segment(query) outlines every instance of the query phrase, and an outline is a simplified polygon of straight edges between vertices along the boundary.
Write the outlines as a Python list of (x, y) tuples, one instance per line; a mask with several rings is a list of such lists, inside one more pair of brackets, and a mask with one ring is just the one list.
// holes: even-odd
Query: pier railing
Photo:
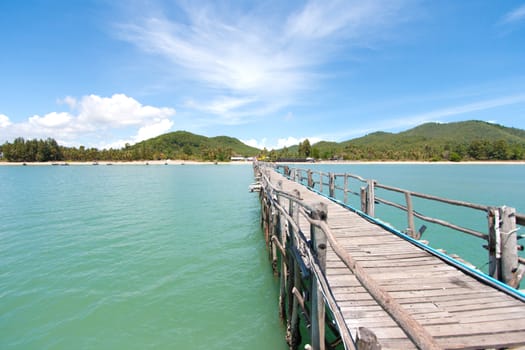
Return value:
[[(418, 241), (426, 228), (424, 225), (416, 231), (415, 224), (415, 217), (426, 222), (435, 224), (482, 239), (487, 243), (483, 245), (488, 251), (489, 275), (516, 289), (525, 273), (525, 258), (518, 256), (518, 250), (523, 250), (523, 246), (518, 243), (519, 239), (525, 238), (525, 235), (518, 235), (519, 226), (525, 226), (525, 214), (516, 212), (515, 208), (505, 206), (495, 207), (455, 200), (412, 191), (382, 184), (372, 179), (366, 179), (356, 174), (315, 171), (310, 169), (292, 168), (286, 165), (267, 164), (289, 178), (334, 199), (339, 196), (344, 204), (348, 204), (349, 194), (359, 196), (360, 200), (360, 210), (371, 217), (375, 217), (375, 204), (383, 204), (400, 210), (406, 213), (407, 219), (407, 226), (405, 233)], [(442, 219), (429, 216), (414, 208), (413, 197), (483, 212), (487, 218), (488, 232), (481, 232), (475, 229), (462, 226)], [(404, 195), (404, 203), (395, 202), (376, 195), (376, 188)], [(352, 189), (349, 183), (350, 178), (362, 184), (357, 190)]]
[[(273, 269), (281, 277), (279, 303), (280, 315), (287, 323), (287, 339), (290, 349), (296, 349), (299, 341), (299, 313), (301, 308), (311, 335), (311, 349), (325, 349), (326, 326), (338, 337), (332, 341), (332, 347), (342, 342), (346, 350), (375, 349), (376, 336), (366, 327), (359, 327), (357, 334), (353, 336), (347, 326), (343, 315), (335, 300), (325, 275), (327, 250), (328, 244), (340, 260), (361, 283), (368, 292), (396, 321), (417, 346), (421, 349), (440, 349), (435, 340), (386, 290), (379, 285), (353, 257), (348, 254), (344, 248), (337, 240), (326, 222), (327, 214), (326, 204), (318, 203), (313, 206), (303, 202), (299, 192), (289, 193), (282, 190), (281, 184), (274, 186), (271, 181), (269, 173), (265, 171), (264, 164), (255, 163), (255, 172), (261, 185), (262, 222), (266, 241), (269, 246)], [(300, 226), (306, 222), (309, 224), (310, 240), (306, 237)], [(331, 322), (325, 323), (327, 306), (336, 327)], [(311, 280), (311, 284), (307, 286), (302, 285), (304, 280)], [(309, 310), (305, 299), (309, 296)]]

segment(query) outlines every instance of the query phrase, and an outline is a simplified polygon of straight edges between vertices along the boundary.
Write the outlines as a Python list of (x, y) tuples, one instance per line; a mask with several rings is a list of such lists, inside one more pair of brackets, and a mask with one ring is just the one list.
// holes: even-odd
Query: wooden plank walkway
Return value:
[[(396, 299), (409, 314), (426, 329), (443, 349), (479, 349), (508, 348), (525, 349), (525, 303), (506, 293), (484, 283), (415, 245), (334, 202), (309, 190), (304, 186), (287, 179), (275, 171), (271, 171), (270, 178), (274, 186), (280, 185), (284, 192), (299, 191), (304, 202), (311, 205), (319, 202), (326, 203), (328, 210), (327, 223), (339, 242), (346, 250), (389, 295)], [(380, 306), (328, 245), (327, 254), (326, 276), (336, 301), (354, 338), (359, 327), (367, 327), (375, 333), (383, 349), (413, 349), (417, 348), (394, 319)], [(304, 234), (309, 235), (310, 225), (305, 219), (299, 224)]]

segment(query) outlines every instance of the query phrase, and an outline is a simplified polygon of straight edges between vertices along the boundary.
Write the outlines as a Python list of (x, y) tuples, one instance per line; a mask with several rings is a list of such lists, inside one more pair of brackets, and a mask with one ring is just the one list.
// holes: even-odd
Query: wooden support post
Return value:
[(275, 208), (271, 208), (271, 221), (270, 240), (269, 240), (271, 255), (272, 267), (274, 275), (276, 276), (278, 275), (277, 260), (277, 248), (273, 241), (273, 236), (278, 237), (279, 225), (279, 214), (277, 209)]
[(381, 350), (381, 345), (378, 343), (376, 335), (372, 331), (365, 327), (359, 327), (357, 334), (357, 350)]
[(361, 187), (360, 189), (360, 193), (361, 211), (365, 213), (366, 213), (367, 206), (366, 205), (366, 189), (365, 187)]
[(311, 170), (309, 168), (307, 171), (307, 175), (308, 187), (313, 188), (314, 188), (314, 184), (315, 185), (313, 180), (313, 176), (312, 176), (313, 174)]
[(333, 173), (329, 173), (329, 196), (333, 198), (335, 198), (335, 174)]
[[(287, 287), (288, 303), (287, 336), (286, 336), (288, 345), (290, 350), (296, 350), (300, 343), (301, 339), (299, 324), (299, 301), (296, 294), (300, 295), (301, 283), (301, 277), (298, 262), (294, 260), (294, 254), (288, 254), (288, 261), (289, 271)], [(289, 215), (298, 225), (299, 221), (299, 211), (295, 202), (291, 200), (289, 202)], [(289, 223), (289, 240), (290, 250), (298, 246), (296, 233), (293, 230), (292, 226)], [(300, 198), (300, 192), (294, 188), (293, 193), (297, 198)], [(295, 289), (297, 293), (293, 293)]]
[(269, 215), (270, 209), (268, 204), (268, 200), (266, 196), (266, 194), (263, 198), (263, 230), (264, 234), (265, 242), (268, 248), (269, 248), (269, 237), (270, 217), (270, 213)]
[(260, 225), (263, 230), (264, 227), (264, 216), (265, 208), (264, 204), (265, 200), (265, 191), (263, 190), (262, 189), (259, 193), (259, 201), (261, 209), (260, 221)]
[(516, 209), (504, 206), (500, 208), (490, 208), (488, 213), (489, 229), (488, 249), (489, 251), (489, 274), (494, 278), (515, 288), (519, 285), (520, 280), (519, 276), (518, 249), (516, 229)]
[(517, 278), (518, 266), (518, 251), (516, 223), (516, 209), (510, 207), (504, 206), (500, 208), (501, 218), (501, 227), (500, 231), (501, 239), (501, 265), (502, 281), (515, 289), (521, 281)]
[(361, 189), (361, 201), (362, 211), (363, 211), (368, 215), (372, 217), (376, 216), (375, 215), (375, 180), (367, 180), (367, 187)]
[[(311, 328), (311, 341), (314, 350), (325, 350), (325, 304), (323, 295), (318, 282), (314, 275), (312, 275), (312, 296), (311, 317), (312, 321)], [(311, 225), (311, 233), (313, 248), (319, 263), (320, 269), (324, 273), (326, 266), (326, 249), (327, 239), (325, 233), (318, 227), (314, 225)], [(313, 210), (310, 215), (312, 219), (326, 221), (327, 215), (327, 205), (324, 203), (319, 203), (313, 206)]]
[(498, 245), (499, 247), (499, 233), (498, 235), (500, 222), (499, 217), (499, 212), (498, 208), (489, 208), (487, 215), (488, 215), (488, 224), (489, 228), (488, 242), (489, 264), (489, 275), (494, 278), (499, 280), (501, 275), (500, 271), (500, 255)]
[(407, 234), (411, 237), (415, 239), (420, 239), (420, 233), (415, 231), (414, 216), (412, 200), (412, 196), (411, 196), (410, 192), (405, 192), (406, 205), (407, 211), (407, 222), (408, 220)]
[[(284, 320), (286, 320), (286, 303), (287, 281), (288, 269), (286, 252), (288, 231), (289, 224), (285, 220), (281, 220), (281, 216), (279, 214), (279, 236), (276, 237), (276, 241), (278, 241), (273, 243), (279, 248), (280, 253), (280, 269), (279, 273), (280, 277), (280, 288), (279, 305), (280, 317)], [(283, 206), (282, 199), (279, 195), (278, 197), (278, 202), (281, 207)], [(282, 181), (278, 181), (278, 188), (282, 190)]]
[[(274, 236), (278, 241), (280, 233), (280, 214), (278, 210), (272, 204), (271, 211), (271, 225), (269, 241), (270, 247), (272, 266), (273, 272), (276, 277), (279, 273), (278, 265), (277, 247), (274, 241)], [(275, 201), (279, 203), (279, 194), (273, 194), (272, 196)], [(276, 184), (278, 188), (282, 188), (282, 180)]]

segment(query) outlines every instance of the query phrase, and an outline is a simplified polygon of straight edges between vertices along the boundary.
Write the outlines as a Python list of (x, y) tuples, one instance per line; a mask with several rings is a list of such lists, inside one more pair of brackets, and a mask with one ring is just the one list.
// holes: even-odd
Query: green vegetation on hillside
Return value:
[[(340, 143), (330, 142), (320, 142), (311, 146), (311, 157), (319, 159), (368, 160), (387, 160), (442, 161), (495, 160), (525, 160), (525, 131), (520, 129), (512, 128), (480, 121), (466, 121), (462, 122), (444, 124), (434, 123), (427, 123), (400, 133), (375, 132), (365, 136)], [(304, 158), (308, 157), (297, 145), (285, 149), (269, 152), (265, 155), (274, 160), (281, 158)]]
[(480, 121), (467, 121), (447, 124), (427, 123), (406, 131), (398, 133), (376, 132), (362, 137), (339, 143), (322, 141), (312, 145), (306, 140), (294, 146), (276, 150), (261, 150), (248, 146), (237, 139), (225, 136), (207, 137), (183, 131), (178, 131), (166, 134), (119, 149), (100, 150), (81, 146), (77, 148), (59, 146), (55, 140), (25, 140), (19, 137), (12, 143), (7, 142), (0, 147), (5, 160), (23, 162), (46, 161), (91, 161), (102, 160), (120, 161), (176, 159), (206, 161), (229, 161), (232, 156), (258, 156), (262, 159), (275, 161), (281, 159), (287, 160), (312, 158), (320, 159), (367, 160), (462, 161), (475, 160), (525, 160), (525, 130), (507, 127)]
[(143, 141), (132, 146), (128, 146), (123, 150), (141, 159), (172, 159), (218, 161), (229, 161), (232, 156), (243, 156), (245, 157), (257, 155), (261, 150), (248, 146), (237, 139), (225, 136), (219, 136), (210, 138), (203, 136), (194, 134), (184, 131), (176, 131)]
[(178, 131), (159, 136), (133, 145), (127, 145), (121, 149), (107, 149), (99, 150), (95, 148), (86, 148), (82, 145), (78, 148), (59, 146), (54, 139), (40, 140), (25, 140), (19, 137), (11, 143), (7, 142), (0, 147), (2, 153), (5, 160), (15, 162), (75, 161), (126, 161), (176, 159), (205, 161), (229, 161), (232, 156), (256, 156), (261, 150), (246, 145), (237, 139), (224, 136), (220, 136), (211, 138), (182, 131)]

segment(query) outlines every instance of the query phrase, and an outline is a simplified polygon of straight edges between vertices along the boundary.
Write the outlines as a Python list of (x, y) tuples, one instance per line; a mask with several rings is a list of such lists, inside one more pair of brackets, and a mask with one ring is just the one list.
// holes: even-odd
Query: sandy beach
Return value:
[[(24, 164), (28, 166), (60, 166), (69, 165), (73, 166), (120, 165), (252, 165), (251, 161), (212, 162), (206, 161), (176, 160), (149, 160), (147, 161), (125, 161), (71, 162), (62, 161), (58, 162), (0, 162), (0, 166), (23, 166)], [(461, 162), (439, 161), (426, 162), (424, 161), (317, 161), (313, 163), (307, 162), (286, 162), (286, 164), (295, 164), (305, 166), (313, 164), (330, 165), (350, 165), (354, 164), (359, 165), (368, 164), (372, 165), (377, 164), (408, 165), (416, 165), (425, 164), (430, 165), (434, 164), (445, 165), (525, 165), (525, 161), (465, 161)]]
[(0, 162), (0, 166), (23, 166), (24, 164), (28, 166), (87, 166), (122, 165), (249, 165), (253, 162), (246, 161), (224, 162), (212, 162), (184, 160), (149, 160), (147, 161), (102, 161), (94, 162), (90, 161), (86, 162), (71, 162), (67, 161), (51, 162)]

